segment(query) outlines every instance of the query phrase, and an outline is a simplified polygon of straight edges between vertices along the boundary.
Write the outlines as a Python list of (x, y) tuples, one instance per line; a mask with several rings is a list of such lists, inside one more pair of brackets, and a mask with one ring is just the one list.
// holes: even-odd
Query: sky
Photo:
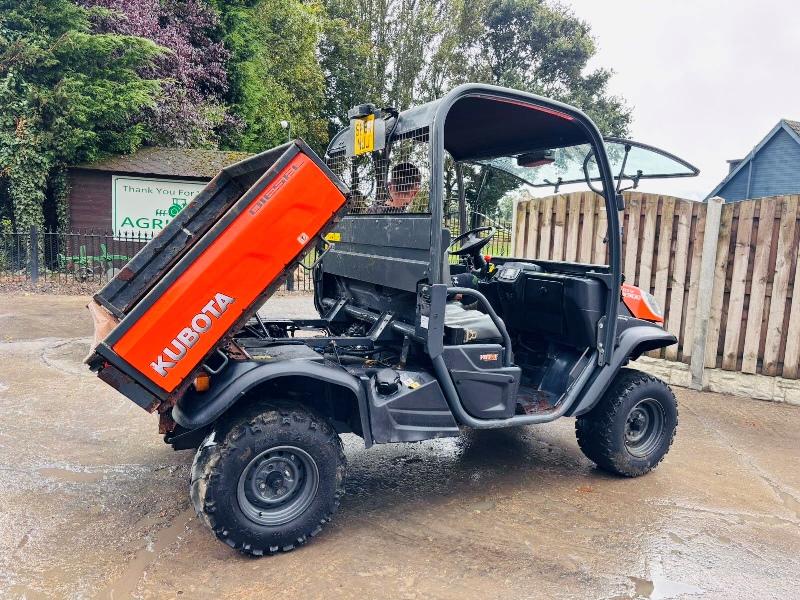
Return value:
[(800, 0), (559, 0), (579, 17), (589, 23), (599, 49), (589, 66), (611, 68), (615, 73), (610, 82), (610, 93), (624, 97), (634, 112), (630, 138), (663, 148), (689, 161), (701, 170), (700, 177), (644, 182), (638, 189), (702, 200), (729, 172), (726, 160), (744, 157), (783, 118), (800, 120), (800, 33)]

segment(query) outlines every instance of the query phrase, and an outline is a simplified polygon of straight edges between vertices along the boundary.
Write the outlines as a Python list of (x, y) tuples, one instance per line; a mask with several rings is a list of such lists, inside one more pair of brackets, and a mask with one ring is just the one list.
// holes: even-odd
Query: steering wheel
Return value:
[[(458, 236), (452, 240), (447, 249), (450, 256), (464, 256), (477, 255), (482, 248), (488, 244), (496, 233), (495, 227), (491, 226), (486, 226), (470, 230)], [(450, 250), (459, 243), (461, 243), (460, 249), (456, 250)], [(480, 233), (488, 232), (485, 237), (480, 237)]]

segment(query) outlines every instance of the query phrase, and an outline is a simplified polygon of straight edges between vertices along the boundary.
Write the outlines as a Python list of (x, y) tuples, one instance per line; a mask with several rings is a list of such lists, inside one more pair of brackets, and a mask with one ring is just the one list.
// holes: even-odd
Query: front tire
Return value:
[(196, 512), (222, 542), (244, 553), (258, 556), (290, 551), (318, 533), (337, 508), (343, 492), (345, 461), (340, 438), (324, 418), (304, 408), (259, 404), (216, 428), (206, 439), (198, 450), (193, 464), (190, 494)]
[(673, 441), (678, 422), (678, 406), (674, 395), (666, 383), (645, 373), (630, 369), (621, 369), (611, 386), (597, 405), (588, 413), (576, 418), (576, 433), (578, 444), (585, 455), (602, 469), (622, 476), (633, 477), (643, 475), (657, 466), (667, 453)]

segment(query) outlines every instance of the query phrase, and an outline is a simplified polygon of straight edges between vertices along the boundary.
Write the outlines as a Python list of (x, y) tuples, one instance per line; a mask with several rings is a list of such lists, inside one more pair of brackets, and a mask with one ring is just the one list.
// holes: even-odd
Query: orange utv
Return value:
[[(675, 398), (666, 383), (626, 366), (645, 352), (677, 342), (662, 326), (662, 310), (648, 292), (623, 283), (620, 217), (624, 191), (649, 178), (697, 175), (695, 167), (663, 151), (627, 140), (602, 137), (590, 119), (574, 107), (516, 90), (467, 83), (440, 99), (402, 112), (362, 104), (349, 112), (349, 126), (332, 139), (323, 160), (299, 139), (226, 168), (94, 297), (95, 343), (86, 363), (100, 378), (147, 411), (158, 413), (161, 433), (175, 449), (196, 449), (189, 491), (197, 513), (221, 541), (242, 552), (259, 555), (291, 550), (318, 533), (335, 511), (343, 492), (345, 461), (339, 434), (355, 433), (366, 445), (457, 436), (466, 428), (502, 428), (544, 423), (563, 417), (574, 417), (578, 445), (600, 468), (622, 476), (643, 476), (664, 458), (675, 436), (678, 414)], [(604, 198), (608, 265), (586, 264), (483, 254), (496, 228), (471, 226), (466, 211), (486, 194), (511, 198), (585, 185)], [(257, 311), (313, 249), (320, 254), (312, 266), (317, 319), (267, 319)], [(458, 209), (458, 227), (445, 227), (445, 208)]]

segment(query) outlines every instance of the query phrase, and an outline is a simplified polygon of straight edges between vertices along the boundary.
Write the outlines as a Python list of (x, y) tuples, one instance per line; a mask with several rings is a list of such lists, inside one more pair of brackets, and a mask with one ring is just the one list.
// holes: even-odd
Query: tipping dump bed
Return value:
[(87, 360), (103, 379), (144, 408), (152, 411), (163, 401), (185, 388), (186, 382), (221, 345), (226, 335), (246, 322), (315, 244), (314, 238), (331, 226), (346, 209), (346, 188), (304, 142), (299, 139), (226, 168), (94, 297), (93, 311), (97, 344)]

